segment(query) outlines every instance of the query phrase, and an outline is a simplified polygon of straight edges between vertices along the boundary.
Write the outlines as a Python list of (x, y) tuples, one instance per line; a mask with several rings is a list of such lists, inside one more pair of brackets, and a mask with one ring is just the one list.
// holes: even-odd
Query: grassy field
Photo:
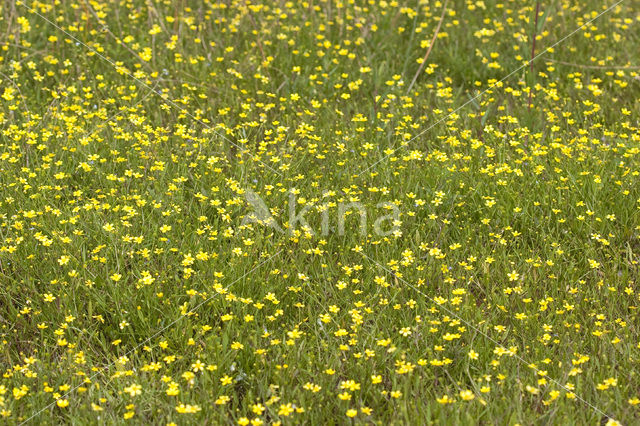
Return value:
[(125, 0), (11, 0), (0, 4), (0, 422), (8, 424), (500, 424), (640, 424), (640, 329), (639, 304), (640, 208), (640, 3), (636, 0), (375, 1)]

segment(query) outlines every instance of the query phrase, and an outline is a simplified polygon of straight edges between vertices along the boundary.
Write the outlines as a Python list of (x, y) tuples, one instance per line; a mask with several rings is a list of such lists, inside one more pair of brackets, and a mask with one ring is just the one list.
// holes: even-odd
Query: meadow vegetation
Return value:
[[(640, 249), (640, 61), (640, 5), (637, 0), (356, 1), (144, 0), (19, 0), (0, 3), (0, 417), (8, 424), (391, 424), (632, 424), (640, 422), (640, 338), (638, 272)], [(256, 211), (246, 194), (259, 198), (274, 223), (248, 218)], [(306, 226), (289, 222), (292, 193), (297, 213), (306, 207)], [(363, 231), (358, 211), (340, 209), (354, 202), (370, 215)], [(373, 221), (395, 209), (400, 212), (376, 231)], [(345, 213), (344, 233), (336, 229), (341, 215)], [(329, 232), (319, 232), (326, 217)]]

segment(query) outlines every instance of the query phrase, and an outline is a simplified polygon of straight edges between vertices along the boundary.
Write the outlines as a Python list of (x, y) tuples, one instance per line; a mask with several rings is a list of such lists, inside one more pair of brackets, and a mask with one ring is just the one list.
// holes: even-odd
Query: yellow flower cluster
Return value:
[(8, 423), (121, 422), (241, 424), (428, 423), (634, 423), (640, 414), (637, 280), (640, 248), (640, 64), (633, 63), (640, 17), (630, 3), (497, 1), (261, 1), (197, 2), (112, 0), (50, 2), (33, 0), (0, 4), (0, 248), (0, 331), (1, 343), (0, 414)]

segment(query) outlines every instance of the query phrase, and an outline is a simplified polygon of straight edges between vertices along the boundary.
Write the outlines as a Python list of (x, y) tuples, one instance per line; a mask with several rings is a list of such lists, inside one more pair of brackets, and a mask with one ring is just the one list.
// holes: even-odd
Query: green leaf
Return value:
[(540, 34), (545, 22), (548, 18), (548, 17), (554, 13), (555, 9), (555, 7), (553, 3), (551, 3), (544, 11), (542, 15), (538, 17), (538, 24), (536, 30), (536, 34)]

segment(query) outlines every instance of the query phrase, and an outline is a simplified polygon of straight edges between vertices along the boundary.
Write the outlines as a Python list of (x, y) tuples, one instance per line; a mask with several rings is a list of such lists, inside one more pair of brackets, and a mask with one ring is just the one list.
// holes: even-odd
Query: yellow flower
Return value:
[(462, 399), (466, 401), (470, 401), (474, 399), (475, 398), (475, 394), (470, 390), (461, 390), (459, 394)]
[(444, 395), (440, 398), (437, 398), (436, 401), (441, 404), (450, 404), (454, 402), (455, 402), (455, 400), (450, 398), (448, 395)]
[(124, 392), (129, 394), (129, 395), (133, 397), (141, 394), (142, 392), (142, 386), (139, 385), (134, 383), (124, 389)]
[(289, 404), (284, 404), (280, 405), (278, 412), (278, 416), (279, 415), (286, 417), (290, 415), (294, 410), (291, 403), (287, 403)]

